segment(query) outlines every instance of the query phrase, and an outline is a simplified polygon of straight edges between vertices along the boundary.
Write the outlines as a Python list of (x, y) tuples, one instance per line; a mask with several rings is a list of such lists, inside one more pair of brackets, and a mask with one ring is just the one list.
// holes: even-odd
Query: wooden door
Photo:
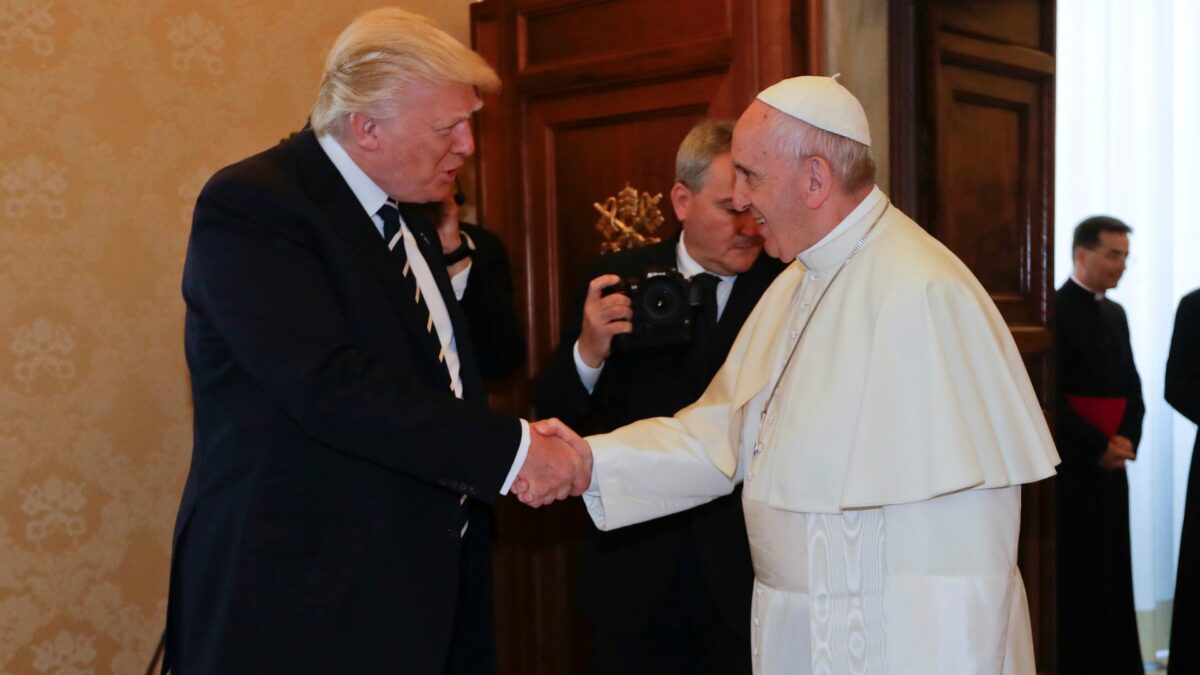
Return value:
[[(666, 235), (678, 228), (668, 204), (676, 150), (685, 133), (701, 118), (735, 118), (761, 88), (787, 76), (815, 71), (820, 48), (820, 0), (486, 0), (471, 7), (474, 46), (500, 73), (505, 90), (487, 101), (478, 121), (481, 221), (503, 237), (513, 258), (530, 344), (529, 369), (496, 396), (509, 409), (527, 415), (532, 383), (556, 344), (566, 313), (601, 242), (593, 206), (629, 184), (642, 191), (662, 193)], [(497, 547), (494, 561), (500, 673), (525, 674), (587, 673), (589, 629), (574, 608), (573, 594), (577, 537), (590, 523), (577, 499), (533, 512), (508, 499), (497, 506)]]
[[(889, 12), (892, 200), (954, 251), (980, 279), (1011, 328), (1044, 410), (1049, 412), (1054, 400), (1051, 298), (1053, 294), (1054, 56), (1055, 13), (1053, 0), (892, 0)], [(1054, 516), (1052, 480), (1024, 487), (1019, 562), (1029, 598), (1039, 672), (1054, 672)]]

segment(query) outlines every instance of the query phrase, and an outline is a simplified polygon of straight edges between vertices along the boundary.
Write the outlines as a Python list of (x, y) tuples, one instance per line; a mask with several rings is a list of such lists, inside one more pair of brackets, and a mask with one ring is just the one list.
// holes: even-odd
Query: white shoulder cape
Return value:
[[(845, 509), (915, 502), (967, 488), (990, 488), (1029, 483), (1052, 475), (1059, 460), (1029, 378), (1008, 328), (984, 289), (960, 260), (897, 209), (890, 208), (860, 252), (834, 282), (814, 315), (778, 394), (779, 428), (767, 453), (768, 502), (775, 508), (798, 512), (839, 513)], [(659, 509), (678, 510), (729, 491), (738, 472), (744, 415), (759, 415), (748, 404), (771, 385), (780, 340), (786, 339), (791, 304), (805, 270), (795, 262), (770, 287), (744, 325), (726, 361), (701, 399), (672, 418), (647, 419), (590, 439), (599, 454), (612, 445), (638, 451), (638, 470), (652, 472), (656, 464), (679, 469), (668, 457), (673, 453), (705, 454), (725, 478), (671, 476), (669, 493), (623, 515), (644, 519)], [(636, 522), (609, 513), (607, 528)]]

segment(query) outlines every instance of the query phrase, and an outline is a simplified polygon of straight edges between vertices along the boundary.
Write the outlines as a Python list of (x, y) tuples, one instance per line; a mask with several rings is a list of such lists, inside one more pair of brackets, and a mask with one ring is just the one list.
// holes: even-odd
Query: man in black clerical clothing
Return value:
[[(1198, 433), (1193, 448), (1179, 553), (1171, 630), (1169, 664), (1171, 673), (1200, 673), (1200, 433)], [(1165, 375), (1165, 397), (1168, 403), (1193, 423), (1200, 424), (1200, 288), (1184, 296), (1178, 307)]]
[(488, 409), (481, 377), (514, 369), (524, 357), (523, 337), (514, 318), (505, 264), (486, 236), (472, 249), (448, 211), (431, 220), (424, 205), (446, 200), (465, 157), (475, 150), (469, 118), (500, 82), (485, 61), (423, 18), (397, 9), (380, 9), (360, 16), (339, 36), (329, 55), (309, 127), (275, 147), (225, 168), (208, 181), (197, 200), (183, 275), (186, 350), (195, 409), (193, 454), (174, 532), (164, 667), (177, 675), (253, 673), (484, 674), (494, 671), (488, 528), (489, 504), (520, 477), (523, 502), (535, 506), (583, 491), (590, 476), (590, 459), (523, 420)]
[[(537, 412), (594, 431), (606, 431), (646, 417), (671, 415), (699, 397), (724, 360), (744, 320), (783, 265), (761, 253), (762, 243), (754, 218), (732, 207), (734, 172), (730, 156), (732, 123), (705, 121), (693, 128), (679, 147), (671, 203), (684, 228), (678, 238), (601, 257), (591, 269), (587, 291), (538, 386)], [(611, 532), (589, 531), (584, 540), (579, 584), (580, 604), (595, 626), (595, 667), (599, 675), (669, 673), (750, 673), (749, 631), (752, 572), (739, 490), (698, 509)], [(699, 312), (692, 343), (613, 351), (614, 336), (632, 331), (630, 301), (624, 293), (601, 294), (607, 286), (653, 269), (673, 268), (699, 286), (715, 284), (715, 296)]]
[(1126, 315), (1121, 306), (1105, 297), (1105, 291), (1116, 287), (1125, 269), (1131, 228), (1113, 217), (1095, 216), (1082, 221), (1075, 230), (1073, 242), (1074, 272), (1056, 293), (1055, 320), (1058, 395), (1056, 441), (1062, 460), (1057, 480), (1058, 512), (1058, 607), (1059, 663), (1064, 672), (1142, 674), (1132, 583), (1126, 462), (1135, 459), (1144, 413), (1140, 379), (1134, 363)]

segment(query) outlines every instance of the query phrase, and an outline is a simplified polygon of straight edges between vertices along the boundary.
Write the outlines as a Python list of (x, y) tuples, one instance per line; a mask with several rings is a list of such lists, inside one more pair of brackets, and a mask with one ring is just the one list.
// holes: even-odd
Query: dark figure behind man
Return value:
[(1058, 514), (1058, 626), (1060, 671), (1094, 675), (1143, 673), (1137, 629), (1132, 582), (1128, 490), (1125, 462), (1133, 460), (1141, 435), (1144, 410), (1140, 379), (1134, 363), (1128, 324), (1123, 307), (1105, 297), (1105, 292), (1116, 287), (1125, 269), (1131, 228), (1115, 218), (1097, 215), (1078, 224), (1073, 240), (1074, 272), (1056, 293), (1055, 322), (1058, 397), (1056, 441), (1062, 459), (1057, 480)]
[[(1193, 447), (1178, 560), (1170, 643), (1170, 670), (1171, 674), (1200, 673), (1200, 433), (1198, 433)], [(1200, 289), (1191, 292), (1182, 299), (1177, 310), (1165, 376), (1165, 397), (1168, 403), (1193, 423), (1200, 424)]]

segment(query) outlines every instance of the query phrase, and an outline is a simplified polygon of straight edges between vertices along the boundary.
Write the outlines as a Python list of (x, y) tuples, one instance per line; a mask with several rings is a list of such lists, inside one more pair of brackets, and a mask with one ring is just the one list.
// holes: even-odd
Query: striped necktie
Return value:
[[(423, 299), (420, 285), (412, 269), (411, 262), (408, 258), (403, 237), (396, 237), (400, 230), (400, 216), (397, 203), (390, 200), (384, 203), (377, 212), (383, 222), (383, 233), (384, 239), (392, 253), (402, 264), (402, 276), (407, 285), (413, 299), (425, 320), (424, 324), (427, 332), (432, 334), (440, 345), (441, 339), (434, 331), (434, 322), (433, 317)], [(445, 346), (441, 346), (438, 353), (438, 362), (446, 366)]]
[(383, 222), (383, 237), (390, 250), (393, 246), (393, 240), (400, 229), (400, 218), (397, 203), (388, 199), (380, 208), (377, 212)]

